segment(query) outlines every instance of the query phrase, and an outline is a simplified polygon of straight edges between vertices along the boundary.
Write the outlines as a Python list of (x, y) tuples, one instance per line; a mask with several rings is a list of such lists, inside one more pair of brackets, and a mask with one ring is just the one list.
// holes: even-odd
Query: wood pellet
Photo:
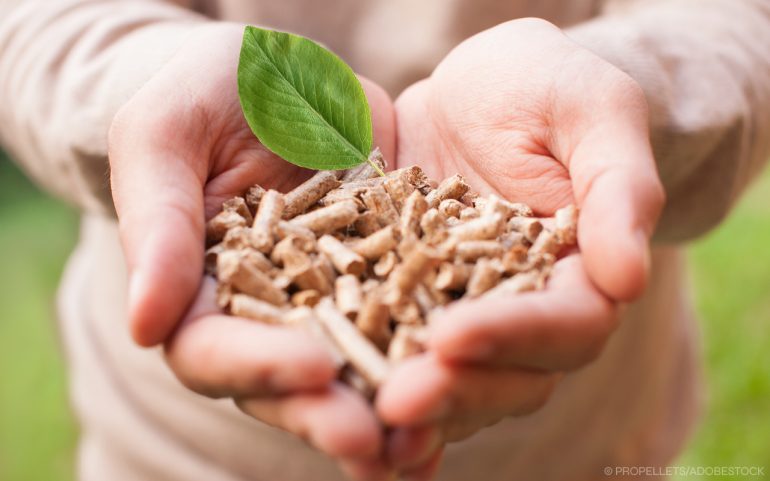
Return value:
[(342, 369), (340, 379), (371, 397), (394, 363), (424, 351), (431, 311), (462, 299), (512, 295), (543, 288), (558, 256), (577, 244), (578, 210), (572, 204), (556, 211), (551, 219), (538, 219), (528, 205), (510, 202), (495, 195), (484, 197), (474, 193), (461, 175), (454, 175), (439, 183), (431, 182), (417, 165), (400, 169), (381, 177), (365, 166), (346, 172), (320, 171), (286, 195), (254, 185), (241, 196), (225, 201), (220, 212), (207, 223), (206, 273), (218, 279), (217, 304), (230, 314), (256, 321), (312, 331), (313, 336), (321, 336)]

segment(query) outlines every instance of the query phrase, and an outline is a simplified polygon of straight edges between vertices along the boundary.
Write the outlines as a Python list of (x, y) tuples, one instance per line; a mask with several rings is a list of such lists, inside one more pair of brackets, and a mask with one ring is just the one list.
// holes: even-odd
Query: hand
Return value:
[(559, 261), (545, 290), (508, 299), (463, 301), (447, 309), (432, 322), (429, 351), (398, 366), (381, 389), (377, 401), (378, 412), (385, 421), (396, 426), (435, 426), (448, 439), (460, 439), (506, 416), (528, 414), (544, 404), (561, 372), (577, 369), (596, 358), (616, 324), (616, 302), (636, 299), (644, 290), (649, 268), (649, 241), (664, 200), (648, 138), (646, 101), (640, 87), (627, 75), (571, 41), (559, 29), (542, 20), (524, 19), (509, 22), (474, 36), (453, 50), (427, 79), (409, 88), (397, 101), (398, 165), (420, 164), (434, 179), (461, 172), (475, 189), (530, 204), (538, 215), (551, 215), (556, 209), (573, 202), (580, 206), (579, 237), (581, 253)]
[[(286, 191), (310, 174), (274, 156), (260, 144), (246, 125), (239, 103), (235, 78), (243, 27), (226, 24), (215, 24), (199, 29), (180, 50), (117, 114), (110, 132), (109, 143), (113, 195), (120, 222), (120, 233), (130, 273), (129, 322), (135, 342), (145, 346), (166, 342), (167, 361), (182, 383), (208, 397), (233, 397), (244, 412), (273, 425), (302, 436), (326, 454), (341, 459), (346, 469), (356, 473), (389, 472), (378, 460), (383, 446), (383, 432), (370, 406), (359, 395), (333, 381), (336, 375), (332, 360), (322, 346), (301, 332), (219, 315), (214, 306), (211, 283), (202, 285), (205, 219), (215, 214), (223, 201), (257, 184)], [(374, 114), (375, 140), (388, 159), (395, 155), (393, 106), (385, 91), (368, 81), (362, 80)]]

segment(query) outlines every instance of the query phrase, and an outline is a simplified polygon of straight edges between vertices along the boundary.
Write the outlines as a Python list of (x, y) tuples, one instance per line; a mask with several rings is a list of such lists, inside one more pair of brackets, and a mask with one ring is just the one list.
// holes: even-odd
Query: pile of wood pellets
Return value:
[(325, 343), (339, 364), (342, 380), (370, 397), (386, 377), (391, 364), (424, 350), (431, 313), (455, 300), (485, 296), (506, 296), (543, 288), (558, 255), (576, 244), (577, 209), (571, 205), (558, 210), (552, 218), (537, 218), (526, 204), (510, 202), (494, 195), (483, 197), (473, 193), (460, 174), (448, 178), (436, 185), (417, 165), (393, 171), (381, 177), (368, 165), (342, 172), (322, 171), (286, 194), (254, 186), (242, 197), (231, 198), (207, 225), (206, 273), (218, 279), (217, 302), (229, 314), (262, 322), (302, 328)]

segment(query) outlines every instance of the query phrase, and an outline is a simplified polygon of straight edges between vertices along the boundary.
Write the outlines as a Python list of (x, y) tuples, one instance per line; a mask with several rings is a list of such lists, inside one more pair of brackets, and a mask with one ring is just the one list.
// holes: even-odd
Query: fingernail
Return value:
[(389, 456), (394, 466), (400, 470), (412, 468), (425, 462), (440, 446), (442, 442), (442, 438), (439, 429), (434, 427), (419, 427), (417, 428), (398, 428), (392, 433), (391, 442), (389, 449)]

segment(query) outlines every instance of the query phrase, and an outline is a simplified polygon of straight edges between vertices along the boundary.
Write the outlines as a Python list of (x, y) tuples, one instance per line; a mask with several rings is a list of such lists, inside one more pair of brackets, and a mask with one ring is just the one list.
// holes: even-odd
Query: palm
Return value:
[(499, 105), (471, 98), (455, 100), (459, 103), (468, 103), (455, 110), (449, 110), (435, 101), (436, 92), (431, 84), (439, 80), (432, 78), (410, 88), (397, 102), (399, 122), (399, 165), (418, 164), (434, 178), (442, 178), (457, 173), (464, 175), (473, 187), (483, 194), (495, 193), (510, 200), (529, 203), (538, 213), (548, 214), (572, 201), (573, 193), (568, 171), (562, 163), (555, 159), (543, 144), (542, 133), (531, 127), (538, 121), (534, 116), (523, 114), (514, 119), (504, 128), (487, 120), (498, 115)]
[(574, 194), (568, 168), (569, 136), (577, 121), (575, 113), (605, 86), (594, 80), (593, 92), (580, 84), (580, 71), (588, 63), (601, 75), (612, 67), (578, 48), (552, 26), (536, 21), (516, 21), (480, 34), (464, 42), (448, 55), (429, 78), (408, 89), (396, 102), (399, 122), (399, 164), (418, 163), (439, 179), (456, 172), (465, 175), (473, 186), (485, 193), (493, 192), (515, 201), (525, 201), (544, 214), (573, 201)]
[[(232, 85), (227, 95), (231, 97), (228, 102), (235, 105), (230, 109), (232, 113), (226, 116), (227, 121), (214, 129), (225, 133), (212, 141), (218, 147), (214, 149), (215, 155), (211, 158), (210, 175), (206, 182), (204, 199), (207, 217), (218, 210), (224, 200), (243, 193), (246, 189), (255, 184), (268, 188), (285, 191), (297, 184), (309, 175), (310, 172), (285, 162), (264, 147), (253, 135), (243, 117), (237, 102), (237, 96)], [(214, 105), (219, 102), (215, 98)]]
[[(541, 215), (546, 215), (573, 201), (581, 210), (579, 237), (586, 268), (593, 282), (612, 298), (630, 300), (640, 296), (646, 274), (647, 240), (652, 232), (664, 198), (649, 143), (647, 106), (643, 90), (632, 78), (568, 38), (558, 28), (541, 20), (523, 19), (505, 23), (477, 35), (460, 44), (440, 64), (429, 78), (408, 89), (397, 101), (399, 164), (419, 163), (437, 178), (457, 172), (466, 175), (472, 185), (483, 192), (495, 192), (511, 200), (526, 201)], [(606, 232), (615, 232), (610, 241)]]
[[(163, 109), (157, 132), (165, 137), (163, 147), (177, 153), (205, 183), (204, 199), (207, 218), (216, 213), (224, 200), (243, 193), (247, 188), (255, 184), (283, 191), (289, 190), (310, 175), (311, 171), (297, 167), (282, 160), (268, 150), (257, 140), (247, 124), (242, 112), (237, 89), (238, 56), (243, 29), (230, 27), (216, 33), (214, 42), (207, 34), (190, 42), (146, 88), (146, 103), (162, 103)], [(387, 156), (393, 155), (393, 104), (382, 89), (366, 79), (361, 79), (372, 108), (375, 139)]]
[[(242, 113), (237, 90), (237, 71), (239, 46), (242, 33), (240, 28), (228, 30), (227, 34), (218, 34), (215, 42), (205, 37), (186, 46), (191, 51), (189, 56), (183, 52), (174, 59), (165, 72), (152, 81), (158, 83), (158, 90), (179, 88), (187, 91), (187, 95), (180, 96), (178, 102), (165, 102), (165, 112), (168, 118), (173, 118), (176, 135), (169, 140), (176, 144), (168, 147), (185, 153), (184, 157), (192, 169), (205, 174), (204, 204), (207, 219), (216, 213), (224, 200), (243, 193), (247, 188), (255, 184), (280, 190), (291, 188), (308, 175), (307, 171), (284, 162), (265, 148), (255, 137), (248, 126)], [(178, 86), (178, 78), (186, 79)], [(163, 77), (168, 74), (168, 83)]]

